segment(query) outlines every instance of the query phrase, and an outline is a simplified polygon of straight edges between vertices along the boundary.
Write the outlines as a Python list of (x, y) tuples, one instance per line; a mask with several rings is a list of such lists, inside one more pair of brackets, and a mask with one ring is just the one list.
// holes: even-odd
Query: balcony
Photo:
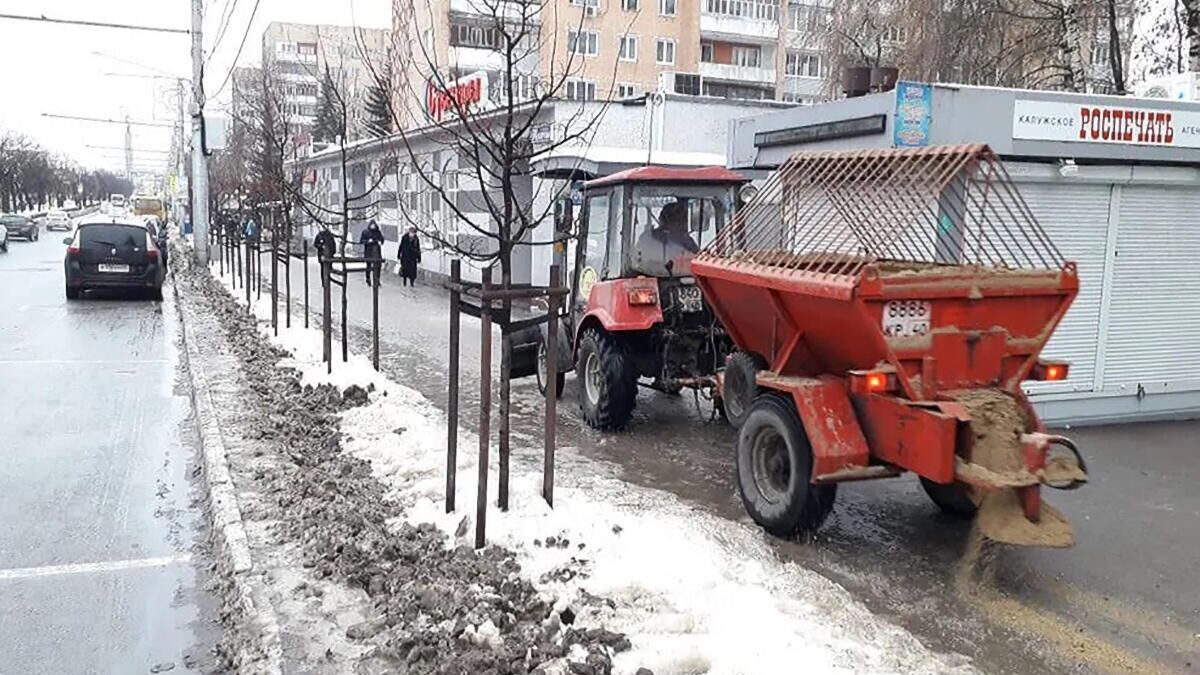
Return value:
[(457, 68), (464, 72), (485, 71), (497, 71), (505, 69), (505, 57), (500, 53), (491, 49), (475, 47), (451, 46), (448, 53), (448, 65), (453, 68)]
[[(497, 4), (495, 0), (450, 0), (450, 13), (469, 16), (492, 17), (494, 14), (513, 21), (520, 21), (523, 13), (529, 14), (529, 23), (538, 23), (540, 19), (540, 3), (528, 3), (528, 0), (512, 0)], [(523, 9), (522, 4), (530, 4), (529, 8)]]
[(768, 68), (701, 62), (699, 66), (700, 74), (707, 79), (743, 83), (749, 83), (774, 86), (776, 82), (776, 69)]
[(771, 41), (779, 38), (778, 5), (750, 0), (704, 0), (700, 20), (700, 29), (702, 37), (730, 38), (736, 40)]

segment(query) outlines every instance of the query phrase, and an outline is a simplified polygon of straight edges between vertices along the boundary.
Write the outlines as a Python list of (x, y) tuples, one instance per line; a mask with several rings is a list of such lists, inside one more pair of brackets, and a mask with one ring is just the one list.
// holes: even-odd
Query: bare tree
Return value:
[[(400, 66), (398, 75), (376, 65), (370, 69), (376, 86), (393, 88), (398, 94), (388, 102), (396, 134), (383, 145), (406, 181), (414, 181), (431, 199), (451, 227), (424, 220), (410, 209), (399, 209), (404, 222), (458, 256), (500, 270), (500, 288), (513, 287), (513, 252), (520, 246), (550, 246), (555, 238), (535, 239), (538, 225), (552, 220), (555, 204), (567, 184), (531, 180), (531, 166), (537, 158), (571, 146), (589, 146), (614, 91), (595, 91), (595, 85), (576, 80), (583, 68), (586, 38), (581, 37), (586, 8), (548, 0), (471, 0), (474, 46), (488, 49), (496, 58), (488, 77), (470, 77), (435, 48), (436, 25), (427, 3), (397, 0), (397, 16), (406, 16), (406, 32), (394, 34), (391, 52)], [(511, 334), (506, 324), (502, 328), (500, 403), (502, 454), (507, 446), (510, 393)], [(459, 186), (471, 186), (474, 200), (459, 199)], [(611, 74), (602, 81), (614, 82), (618, 60), (613, 54)], [(411, 104), (424, 100), (424, 111)], [(511, 307), (506, 301), (502, 310), (507, 315)]]

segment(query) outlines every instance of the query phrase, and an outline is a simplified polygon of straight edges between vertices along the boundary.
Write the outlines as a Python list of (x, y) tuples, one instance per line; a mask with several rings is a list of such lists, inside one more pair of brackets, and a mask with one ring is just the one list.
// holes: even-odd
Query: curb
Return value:
[[(208, 511), (219, 572), (228, 576), (233, 588), (237, 607), (247, 617), (251, 617), (249, 626), (257, 635), (257, 644), (244, 645), (238, 655), (237, 673), (253, 672), (268, 675), (283, 675), (282, 643), (279, 626), (265, 586), (257, 575), (228, 463), (226, 450), (222, 440), (219, 420), (213, 412), (211, 394), (196, 345), (189, 337), (178, 287), (172, 278), (171, 285), (180, 327), (180, 335), (185, 348), (181, 350), (191, 387), (190, 396), (200, 438), (204, 484), (207, 492)], [(192, 254), (190, 247), (179, 245), (181, 256)]]

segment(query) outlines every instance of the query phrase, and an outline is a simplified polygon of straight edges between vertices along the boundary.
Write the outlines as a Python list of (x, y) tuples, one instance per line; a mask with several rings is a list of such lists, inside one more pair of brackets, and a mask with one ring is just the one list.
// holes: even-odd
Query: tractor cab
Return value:
[(651, 166), (632, 169), (584, 183), (572, 277), (572, 291), (560, 333), (572, 352), (560, 355), (560, 364), (577, 371), (583, 416), (591, 426), (604, 429), (620, 428), (631, 418), (639, 383), (668, 393), (687, 387), (711, 387), (728, 351), (729, 340), (705, 302), (691, 274), (691, 259), (731, 221), (740, 188), (749, 181), (742, 175), (720, 167), (681, 169)]

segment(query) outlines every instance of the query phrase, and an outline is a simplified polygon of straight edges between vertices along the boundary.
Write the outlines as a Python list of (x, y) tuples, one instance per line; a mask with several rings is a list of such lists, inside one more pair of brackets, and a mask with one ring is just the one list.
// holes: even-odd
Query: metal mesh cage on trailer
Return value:
[(999, 270), (1058, 270), (1067, 264), (1018, 192), (999, 158), (985, 145), (958, 145), (909, 149), (803, 152), (791, 156), (698, 259), (790, 270), (797, 274), (856, 276), (868, 265), (876, 265), (883, 274), (927, 270), (940, 266), (969, 266)]

